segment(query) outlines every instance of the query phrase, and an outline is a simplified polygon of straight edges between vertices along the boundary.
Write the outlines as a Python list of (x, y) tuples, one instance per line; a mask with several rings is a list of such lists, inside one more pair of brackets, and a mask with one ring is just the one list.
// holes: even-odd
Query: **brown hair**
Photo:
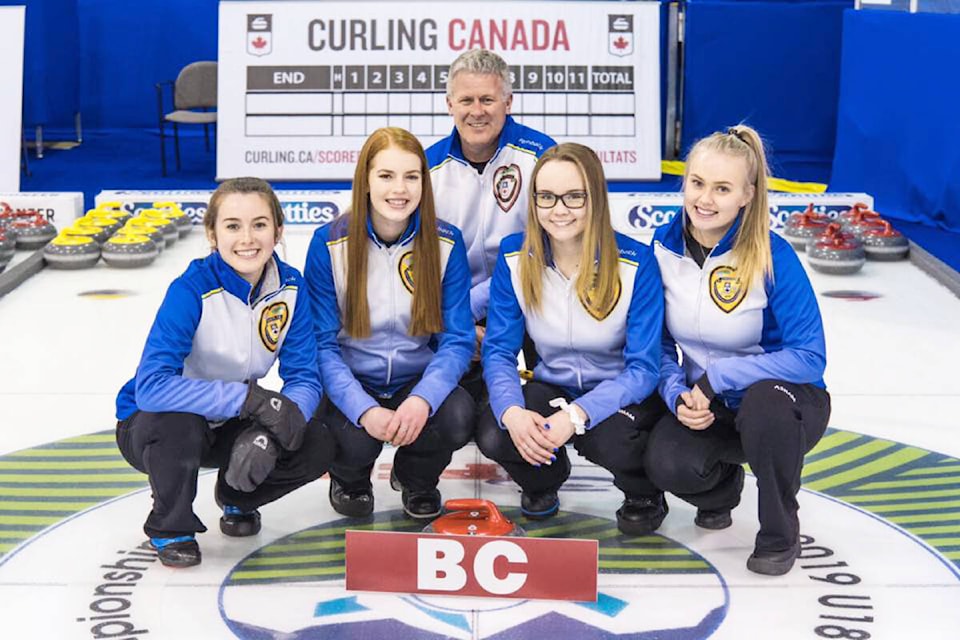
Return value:
[(601, 161), (591, 148), (577, 143), (562, 143), (547, 150), (538, 161), (532, 173), (528, 202), (527, 229), (520, 256), (520, 280), (526, 306), (537, 314), (540, 310), (542, 301), (542, 282), (546, 261), (542, 226), (538, 221), (535, 200), (537, 175), (548, 162), (570, 162), (577, 167), (585, 184), (588, 212), (582, 243), (580, 268), (575, 285), (579, 298), (597, 309), (608, 309), (615, 301), (619, 279), (618, 259), (619, 254), (610, 218), (606, 184)]
[(268, 205), (270, 209), (275, 228), (276, 237), (278, 238), (284, 223), (284, 214), (278, 198), (269, 183), (259, 178), (251, 177), (241, 177), (226, 180), (219, 185), (210, 198), (203, 220), (203, 225), (207, 233), (215, 235), (215, 229), (222, 201), (230, 194), (260, 194)]
[(421, 170), (420, 228), (413, 242), (412, 277), (415, 285), (411, 305), (410, 335), (429, 335), (443, 330), (439, 240), (435, 207), (429, 169), (423, 148), (417, 138), (407, 131), (396, 127), (386, 127), (375, 130), (363, 145), (354, 174), (351, 205), (349, 216), (345, 307), (343, 311), (343, 325), (348, 334), (358, 339), (370, 336), (370, 323), (367, 293), (367, 230), (369, 214), (369, 176), (375, 156), (384, 149), (393, 148), (415, 154), (420, 158)]
[(750, 286), (760, 275), (773, 279), (773, 272), (770, 239), (770, 227), (767, 182), (769, 171), (762, 139), (757, 131), (749, 126), (741, 124), (713, 134), (696, 142), (688, 154), (684, 176), (684, 183), (687, 179), (691, 160), (696, 154), (710, 150), (745, 159), (748, 169), (748, 184), (753, 186), (754, 192), (752, 199), (746, 206), (734, 242), (732, 251), (743, 285)]

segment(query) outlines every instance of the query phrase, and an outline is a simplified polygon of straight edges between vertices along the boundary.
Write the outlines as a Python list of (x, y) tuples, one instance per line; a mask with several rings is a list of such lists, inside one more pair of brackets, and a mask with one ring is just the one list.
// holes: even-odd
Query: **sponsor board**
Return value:
[[(330, 222), (348, 207), (350, 202), (350, 191), (331, 190), (325, 191), (275, 190), (284, 212), (285, 224), (296, 225), (314, 225), (319, 226)], [(158, 191), (109, 190), (100, 192), (95, 199), (97, 207), (106, 202), (120, 202), (126, 211), (135, 214), (144, 209), (153, 207), (155, 202), (166, 201), (176, 202), (196, 226), (202, 224), (213, 190), (183, 191), (170, 190)]]
[(82, 192), (18, 192), (16, 193), (0, 193), (0, 203), (6, 203), (16, 211), (36, 211), (42, 215), (59, 229), (66, 227), (74, 220), (84, 215), (84, 197)]
[[(682, 206), (682, 194), (673, 192), (629, 193), (609, 193), (612, 224), (617, 231), (642, 240), (647, 239), (657, 227), (665, 225), (678, 214)], [(284, 210), (286, 223), (294, 225), (321, 225), (330, 221), (349, 207), (351, 191), (346, 190), (276, 190)], [(874, 201), (872, 195), (860, 193), (788, 194), (770, 193), (771, 229), (781, 231), (790, 215), (802, 212), (812, 203), (815, 212), (835, 218), (860, 201), (872, 209)], [(201, 224), (212, 191), (153, 191), (109, 190), (100, 192), (95, 199), (97, 205), (112, 201), (121, 202), (127, 211), (135, 213), (142, 209), (152, 207), (154, 202), (167, 200), (177, 202), (191, 218), (194, 224)]]
[[(612, 222), (616, 230), (627, 235), (643, 237), (652, 235), (655, 229), (670, 222), (682, 209), (682, 194), (678, 192), (651, 193), (610, 193), (609, 198)], [(790, 194), (771, 192), (769, 198), (771, 229), (778, 232), (782, 231), (790, 215), (804, 212), (811, 203), (815, 213), (835, 218), (852, 207), (856, 203), (863, 203), (872, 209), (874, 203), (873, 196), (863, 193)]]

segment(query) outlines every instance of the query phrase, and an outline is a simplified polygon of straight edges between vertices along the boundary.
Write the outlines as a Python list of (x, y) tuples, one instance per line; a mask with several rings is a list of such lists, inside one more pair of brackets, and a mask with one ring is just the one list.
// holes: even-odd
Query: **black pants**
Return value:
[(672, 413), (668, 413), (658, 422), (651, 435), (646, 454), (646, 467), (654, 483), (701, 509), (720, 510), (735, 507), (740, 499), (736, 475), (738, 466), (745, 462), (749, 463), (758, 483), (760, 530), (755, 541), (758, 550), (775, 551), (788, 549), (798, 540), (799, 528), (797, 494), (800, 488), (803, 457), (822, 437), (830, 416), (830, 396), (825, 390), (810, 384), (801, 385), (765, 379), (749, 387), (738, 410), (734, 413), (716, 400), (711, 407), (717, 419), (711, 426), (699, 432), (683, 426)]
[[(481, 412), (488, 399), (488, 395), (483, 375), (483, 369), (481, 361), (471, 361), (469, 368), (458, 383), (471, 395), (477, 407)], [(539, 360), (535, 345), (529, 335), (525, 330), (522, 348), (526, 370), (532, 371)], [(486, 326), (486, 318), (476, 323), (480, 326)]]
[[(411, 444), (398, 448), (395, 454), (393, 465), (397, 478), (406, 489), (414, 492), (431, 490), (437, 486), (440, 476), (449, 464), (455, 451), (463, 447), (473, 436), (475, 424), (475, 406), (470, 394), (460, 387), (455, 387), (442, 404), (427, 421), (418, 438)], [(337, 443), (337, 455), (330, 469), (330, 475), (346, 489), (367, 489), (371, 487), (370, 474), (384, 443), (369, 435), (362, 427), (355, 425), (325, 396), (316, 420), (322, 420)], [(378, 398), (374, 392), (368, 391), (383, 407), (394, 410), (406, 399), (419, 380), (415, 380), (399, 390), (391, 398)]]
[[(644, 468), (644, 452), (650, 431), (665, 410), (664, 405), (657, 394), (653, 394), (641, 404), (634, 404), (624, 408), (590, 429), (583, 436), (574, 436), (571, 441), (578, 452), (592, 462), (610, 471), (614, 477), (614, 484), (629, 498), (652, 497), (662, 493), (648, 478)], [(517, 450), (507, 430), (501, 429), (491, 409), (487, 406), (480, 419), (477, 431), (477, 444), (484, 455), (500, 464), (524, 492), (538, 493), (558, 490), (570, 475), (571, 466), (565, 447), (560, 447), (552, 464), (535, 467), (523, 459)], [(547, 417), (558, 410), (548, 404), (554, 398), (563, 397), (569, 402), (573, 399), (560, 388), (543, 382), (532, 381), (523, 386), (526, 408)]]
[(302, 447), (295, 452), (282, 451), (275, 468), (260, 486), (250, 493), (240, 492), (229, 486), (224, 479), (233, 444), (238, 435), (251, 423), (232, 418), (213, 430), (203, 416), (189, 413), (155, 413), (139, 411), (117, 425), (117, 443), (122, 456), (136, 469), (148, 475), (153, 495), (153, 507), (144, 525), (144, 532), (151, 537), (173, 537), (207, 531), (206, 527), (193, 512), (192, 504), (197, 492), (198, 472), (201, 467), (220, 468), (214, 496), (218, 503), (235, 506), (244, 511), (251, 511), (284, 495), (320, 477), (327, 471), (334, 456), (335, 444), (327, 431), (319, 423), (308, 426)]

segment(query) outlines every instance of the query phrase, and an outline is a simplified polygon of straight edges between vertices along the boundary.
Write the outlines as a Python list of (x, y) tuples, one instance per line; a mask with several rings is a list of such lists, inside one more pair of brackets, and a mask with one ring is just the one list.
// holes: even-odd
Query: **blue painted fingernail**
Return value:
[(556, 447), (554, 447), (553, 450), (554, 453), (556, 453), (560, 450)]
[(539, 463), (535, 463), (535, 465), (533, 466), (539, 467), (542, 465)]
[(551, 425), (550, 427), (549, 423), (545, 423), (544, 428), (547, 430), (551, 429)]
[(552, 455), (551, 457), (551, 461), (556, 461), (556, 459), (557, 459), (555, 455)]

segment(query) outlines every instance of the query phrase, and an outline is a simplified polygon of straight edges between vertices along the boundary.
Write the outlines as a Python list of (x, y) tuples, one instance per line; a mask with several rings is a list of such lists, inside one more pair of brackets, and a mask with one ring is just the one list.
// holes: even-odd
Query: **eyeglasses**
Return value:
[(549, 209), (554, 207), (559, 199), (568, 209), (579, 209), (585, 206), (587, 199), (587, 193), (583, 191), (573, 191), (558, 195), (551, 192), (543, 191), (534, 193), (536, 206), (545, 209)]

